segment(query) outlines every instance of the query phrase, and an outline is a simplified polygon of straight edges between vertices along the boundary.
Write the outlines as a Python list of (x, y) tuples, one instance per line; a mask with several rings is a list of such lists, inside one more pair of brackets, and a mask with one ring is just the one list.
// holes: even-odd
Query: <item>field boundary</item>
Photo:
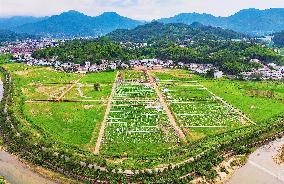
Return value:
[(82, 76), (77, 80), (65, 91), (55, 100), (59, 101), (74, 87), (78, 84), (78, 82), (85, 76)]
[[(256, 125), (256, 123), (248, 117), (248, 116), (238, 109), (234, 107), (229, 103), (227, 102), (222, 98), (218, 96), (211, 91), (207, 88), (204, 86), (203, 86), (214, 98), (218, 100), (226, 106), (230, 108), (235, 112), (238, 114), (247, 121), (255, 125)], [(240, 121), (242, 124), (241, 120)]]
[(184, 133), (181, 128), (180, 128), (176, 122), (176, 120), (173, 114), (169, 108), (162, 94), (153, 78), (150, 74), (148, 70), (146, 70), (146, 74), (150, 81), (150, 84), (152, 84), (158, 97), (160, 102), (163, 107), (163, 108), (167, 115), (168, 116), (170, 125), (173, 127), (175, 132), (179, 138), (185, 141), (186, 141), (186, 137)]
[[(103, 120), (101, 124), (101, 126), (98, 137), (97, 139), (95, 148), (93, 152), (96, 155), (100, 154), (99, 153), (100, 148), (104, 134), (105, 129), (107, 125), (107, 119), (110, 112), (112, 101), (114, 94), (115, 94), (118, 80), (118, 75), (119, 77), (120, 72), (117, 72), (114, 83), (113, 84), (111, 93), (108, 100), (107, 105), (105, 112), (105, 114)], [(89, 144), (90, 144), (94, 141), (95, 137), (95, 128), (92, 134), (92, 137)]]

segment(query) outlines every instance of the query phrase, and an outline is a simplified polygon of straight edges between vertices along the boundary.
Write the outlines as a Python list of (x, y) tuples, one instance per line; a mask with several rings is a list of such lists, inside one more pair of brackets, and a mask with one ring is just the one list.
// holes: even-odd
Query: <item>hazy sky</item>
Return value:
[(209, 13), (220, 16), (227, 16), (245, 8), (256, 8), (260, 9), (275, 8), (284, 8), (284, 0), (0, 0), (0, 16), (28, 15), (37, 16), (42, 16), (58, 14), (64, 11), (71, 10), (76, 10), (91, 16), (95, 16), (107, 11), (114, 11), (122, 15), (137, 19), (149, 20), (164, 17), (169, 17), (182, 12), (188, 12)]

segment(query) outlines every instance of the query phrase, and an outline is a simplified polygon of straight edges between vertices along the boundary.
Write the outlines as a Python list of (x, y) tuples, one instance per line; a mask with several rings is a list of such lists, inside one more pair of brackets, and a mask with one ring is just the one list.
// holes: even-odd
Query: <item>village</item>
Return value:
[[(213, 72), (211, 77), (216, 78), (220, 78), (224, 77), (224, 73), (212, 64), (189, 63), (179, 62), (177, 63), (171, 60), (163, 60), (154, 58), (130, 60), (131, 61), (124, 62), (120, 60), (112, 61), (105, 60), (101, 60), (100, 64), (93, 64), (87, 60), (84, 64), (78, 64), (70, 62), (61, 62), (56, 58), (48, 59), (37, 59), (32, 57), (32, 53), (37, 50), (49, 47), (56, 47), (69, 40), (60, 40), (44, 38), (39, 40), (26, 40), (7, 43), (0, 47), (0, 54), (9, 53), (13, 56), (10, 62), (14, 62), (25, 63), (30, 66), (45, 66), (54, 67), (56, 70), (69, 72), (82, 73), (109, 71), (119, 69), (129, 69), (142, 67), (150, 69), (173, 69), (175, 68), (186, 69), (198, 75), (207, 76), (208, 72)], [(247, 72), (243, 72), (238, 76), (226, 75), (230, 78), (235, 78), (245, 80), (284, 80), (284, 66), (279, 66), (273, 63), (263, 64), (260, 60), (256, 59), (252, 59), (250, 62), (259, 64), (262, 67), (253, 69)], [(146, 45), (137, 45), (137, 47), (142, 47)]]

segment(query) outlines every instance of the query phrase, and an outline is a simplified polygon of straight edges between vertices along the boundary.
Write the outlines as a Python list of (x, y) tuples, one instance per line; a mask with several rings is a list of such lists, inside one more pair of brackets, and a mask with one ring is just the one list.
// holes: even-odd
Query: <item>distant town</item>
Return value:
[[(212, 73), (214, 78), (220, 78), (224, 77), (224, 73), (212, 64), (206, 64), (192, 63), (188, 64), (181, 62), (176, 63), (171, 60), (162, 60), (154, 58), (145, 59), (137, 60), (131, 60), (128, 62), (123, 62), (119, 60), (113, 61), (101, 60), (101, 64), (91, 64), (91, 62), (87, 61), (82, 65), (69, 62), (64, 62), (60, 61), (56, 58), (48, 59), (37, 59), (32, 57), (32, 53), (37, 50), (50, 47), (56, 47), (69, 40), (64, 40), (44, 38), (45, 39), (33, 40), (31, 39), (22, 41), (8, 42), (4, 43), (0, 48), (0, 54), (7, 53), (11, 54), (12, 58), (9, 62), (15, 62), (24, 63), (30, 66), (48, 66), (53, 67), (57, 70), (61, 71), (81, 73), (95, 72), (99, 72), (111, 70), (137, 68), (142, 66), (151, 69), (178, 68), (187, 69), (194, 73), (205, 76), (209, 71), (213, 71)], [(240, 76), (226, 76), (232, 78), (237, 78), (245, 80), (284, 80), (284, 66), (279, 66), (274, 63), (264, 64), (258, 59), (251, 59), (250, 62), (259, 64), (262, 67), (253, 69), (247, 72), (242, 72)], [(135, 47), (142, 47), (148, 44), (144, 43), (146, 44), (135, 45)]]

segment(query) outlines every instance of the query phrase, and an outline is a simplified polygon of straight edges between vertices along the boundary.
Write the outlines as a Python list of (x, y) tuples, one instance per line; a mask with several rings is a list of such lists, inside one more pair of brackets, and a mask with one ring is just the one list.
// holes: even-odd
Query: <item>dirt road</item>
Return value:
[(169, 108), (163, 95), (159, 89), (155, 81), (151, 75), (150, 74), (148, 70), (147, 69), (146, 74), (150, 81), (149, 81), (152, 86), (153, 86), (161, 104), (167, 115), (169, 120), (170, 125), (173, 127), (175, 132), (180, 139), (185, 141), (185, 135), (181, 129), (177, 124), (175, 119), (174, 116)]
[[(115, 80), (115, 82), (113, 84), (111, 93), (108, 100), (106, 109), (105, 113), (101, 126), (100, 130), (96, 144), (94, 151), (94, 154), (98, 155), (99, 153), (100, 148), (101, 144), (104, 134), (105, 129), (107, 125), (107, 118), (110, 112), (112, 100), (116, 90), (118, 77), (119, 76), (119, 72), (118, 71)], [(91, 140), (90, 143), (92, 143), (95, 137), (95, 132), (93, 132), (93, 135)]]

